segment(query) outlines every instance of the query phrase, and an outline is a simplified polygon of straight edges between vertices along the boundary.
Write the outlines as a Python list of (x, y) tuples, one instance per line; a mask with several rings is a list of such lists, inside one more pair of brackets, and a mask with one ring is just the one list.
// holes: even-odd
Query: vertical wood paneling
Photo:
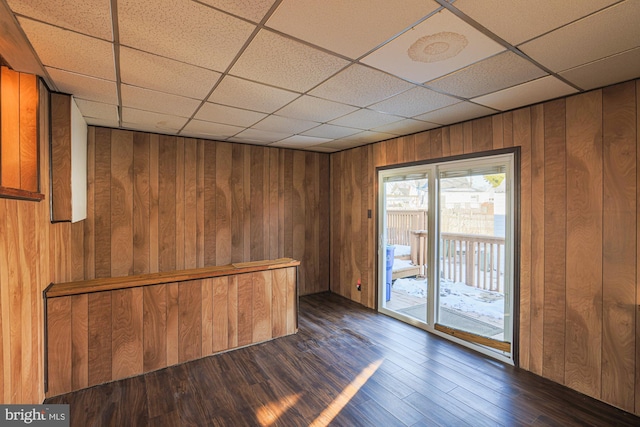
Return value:
[(154, 272), (159, 271), (159, 171), (159, 135), (150, 135), (150, 146), (149, 175), (149, 197), (150, 201), (149, 226), (149, 249), (150, 257), (149, 264), (150, 272)]
[[(293, 216), (292, 220), (293, 234), (293, 258), (303, 260), (307, 243), (305, 238), (306, 230), (305, 222), (306, 214), (306, 198), (304, 182), (305, 178), (305, 165), (306, 154), (302, 151), (295, 151), (293, 155), (292, 196), (292, 202)], [(307, 268), (301, 267), (300, 269), (301, 277), (307, 279)], [(301, 294), (305, 294), (306, 289), (304, 284), (301, 290)], [(308, 262), (306, 258), (302, 263)]]
[(148, 286), (143, 289), (143, 370), (146, 372), (167, 366), (167, 285), (157, 285), (155, 286)]
[(37, 113), (38, 97), (36, 76), (22, 73), (20, 73), (19, 90), (20, 95), (19, 110), (19, 136), (20, 188), (29, 191), (38, 192), (38, 168), (37, 149), (38, 145), (37, 136)]
[(450, 135), (450, 154), (453, 156), (464, 154), (464, 130), (462, 124), (456, 124), (449, 127)]
[(166, 295), (167, 300), (166, 305), (166, 322), (167, 324), (166, 329), (167, 341), (166, 349), (167, 351), (166, 356), (167, 364), (170, 365), (178, 363), (179, 359), (179, 284), (175, 283), (167, 284)]
[(227, 304), (228, 324), (228, 348), (234, 348), (238, 346), (238, 320), (239, 316), (238, 293), (238, 276), (233, 276), (228, 278)]
[(502, 113), (497, 115), (491, 116), (492, 122), (492, 149), (499, 149), (503, 148), (504, 141), (503, 126), (503, 117)]
[[(431, 132), (431, 154), (432, 158), (438, 158), (442, 157), (442, 148), (443, 132), (442, 128), (439, 128), (429, 132)], [(451, 147), (451, 141), (450, 144)]]
[(205, 184), (204, 173), (204, 140), (198, 140), (196, 150), (197, 150), (196, 169), (196, 206), (197, 210), (196, 219), (196, 267), (204, 267), (204, 263), (205, 257), (204, 253), (205, 215), (205, 209), (204, 188)]
[(101, 278), (110, 277), (111, 273), (111, 131), (103, 128), (96, 128), (95, 133), (95, 228), (95, 278)]
[(599, 90), (568, 98), (566, 107), (567, 115), (567, 262), (566, 303), (567, 311), (565, 349), (565, 381), (568, 386), (589, 395), (601, 397), (602, 307), (602, 211), (603, 207), (602, 196), (603, 187), (602, 176), (602, 95)]
[(513, 134), (514, 142), (521, 147), (521, 196), (520, 201), (521, 205), (520, 224), (521, 229), (520, 240), (520, 305), (521, 309), (520, 320), (520, 365), (528, 371), (530, 364), (530, 340), (531, 314), (530, 310), (531, 298), (531, 173), (531, 128), (530, 107), (514, 111), (513, 118)]
[[(268, 148), (269, 162), (269, 168), (267, 169), (268, 177), (268, 189), (269, 201), (268, 210), (269, 214), (268, 236), (267, 242), (268, 246), (268, 253), (264, 258), (271, 259), (275, 259), (279, 258), (279, 238), (280, 236), (279, 227), (281, 215), (280, 207), (279, 184), (280, 171), (279, 150), (272, 148)], [(328, 165), (329, 156), (322, 156), (326, 160)], [(323, 178), (319, 177), (314, 181), (318, 182)], [(325, 246), (328, 249), (328, 240)], [(321, 271), (328, 271), (328, 265), (326, 269)], [(324, 217), (328, 220), (328, 216)], [(319, 242), (320, 246), (323, 243)]]
[(272, 325), (271, 323), (272, 330), (271, 332), (274, 337), (285, 335), (287, 331), (287, 309), (288, 305), (287, 296), (287, 270), (283, 269), (279, 269), (271, 271), (272, 279), (271, 281), (272, 285), (272, 298), (271, 303)]
[(243, 184), (244, 168), (244, 146), (232, 145), (232, 163), (229, 193), (231, 198), (231, 262), (240, 262), (244, 261), (244, 215), (245, 211), (244, 206), (244, 188)]
[(237, 275), (237, 346), (243, 346), (247, 345), (251, 342), (253, 333), (252, 311), (253, 307), (253, 292), (252, 273)]
[[(48, 373), (50, 381), (50, 393), (55, 394), (62, 394), (72, 389), (72, 337), (71, 335), (72, 327), (71, 323), (72, 315), (71, 297), (63, 297), (54, 299), (48, 301)], [(16, 342), (12, 347), (19, 346), (19, 342)], [(5, 385), (5, 395), (7, 390)], [(21, 400), (20, 396), (17, 400)]]
[(284, 223), (286, 225), (284, 236), (284, 256), (293, 258), (293, 236), (294, 232), (293, 219), (293, 155), (293, 151), (288, 150), (284, 152), (284, 167), (285, 171), (284, 176)]
[(133, 274), (144, 274), (150, 272), (150, 139), (148, 134), (137, 132), (133, 134), (133, 248)]
[(251, 260), (251, 209), (252, 205), (251, 196), (251, 146), (247, 145), (243, 147), (243, 188), (244, 200), (242, 209), (244, 210), (243, 219), (244, 220), (242, 233), (243, 243), (243, 260), (247, 261)]
[(112, 296), (112, 330), (111, 334), (112, 340), (112, 379), (119, 379), (135, 375), (143, 371), (143, 288), (130, 288), (111, 292)]
[(264, 247), (265, 236), (263, 226), (263, 220), (265, 213), (263, 204), (264, 184), (263, 176), (265, 164), (264, 165), (265, 158), (262, 147), (252, 146), (250, 153), (251, 158), (250, 175), (251, 179), (250, 190), (250, 199), (251, 203), (250, 216), (250, 260), (259, 260), (265, 258)]
[(206, 356), (213, 353), (213, 339), (214, 317), (213, 318), (214, 289), (213, 285), (214, 279), (202, 279), (201, 293), (202, 305), (201, 312), (201, 328), (202, 356)]
[[(342, 284), (340, 278), (343, 270), (341, 262), (342, 256), (342, 219), (343, 211), (342, 194), (343, 180), (342, 173), (343, 169), (342, 165), (343, 155), (341, 152), (334, 154), (331, 158), (331, 177), (330, 181), (331, 185), (331, 226), (330, 231), (331, 237), (331, 241), (330, 284), (331, 291), (344, 296), (345, 295), (341, 288)], [(384, 150), (379, 148), (378, 153), (384, 153)], [(378, 161), (382, 163), (382, 159), (378, 156)]]
[[(531, 107), (531, 240), (531, 266), (530, 327), (529, 367), (530, 371), (542, 375), (543, 359), (544, 306), (545, 280), (545, 247), (544, 243), (545, 179), (544, 122), (543, 105), (539, 104)], [(478, 134), (474, 127), (474, 137)]]
[(209, 266), (216, 265), (216, 166), (216, 147), (214, 143), (206, 142), (204, 146), (205, 165), (204, 174), (204, 260), (205, 266)]
[[(430, 132), (423, 132), (415, 135), (415, 142), (416, 160), (426, 160), (431, 158), (431, 147)], [(383, 160), (379, 159), (377, 152), (381, 151), (377, 149), (378, 143), (373, 146), (374, 165), (376, 165)], [(449, 142), (449, 151), (451, 154), (451, 139)]]
[(544, 339), (542, 375), (559, 383), (564, 383), (565, 339), (565, 329), (566, 267), (565, 263), (566, 255), (564, 250), (566, 242), (566, 164), (565, 119), (566, 115), (565, 100), (561, 99), (544, 104), (544, 162), (545, 166), (544, 179), (544, 284), (544, 296), (543, 335)]
[(111, 334), (112, 304), (111, 293), (94, 293), (88, 295), (88, 308), (89, 312), (88, 316), (89, 340), (89, 370), (88, 375), (90, 384), (98, 384), (112, 380), (112, 339)]
[(178, 357), (180, 362), (196, 359), (202, 356), (202, 331), (201, 327), (202, 315), (202, 302), (201, 281), (182, 282), (178, 286), (178, 292), (179, 296), (178, 301), (179, 310), (178, 319)]
[(603, 162), (604, 184), (603, 249), (603, 276), (602, 375), (602, 400), (628, 411), (634, 411), (635, 375), (629, 375), (636, 370), (635, 357), (635, 322), (636, 310), (628, 302), (636, 299), (636, 241), (626, 236), (637, 234), (636, 209), (637, 175), (636, 164), (636, 107), (635, 82), (628, 82), (603, 89)]
[[(636, 112), (637, 116), (636, 125), (636, 173), (637, 177), (636, 186), (636, 224), (640, 223), (640, 173), (637, 171), (640, 171), (640, 84), (636, 79)], [(640, 415), (640, 314), (636, 313), (635, 342), (636, 351), (635, 364), (635, 414)], [(640, 271), (638, 267), (640, 263), (640, 227), (636, 226), (636, 258), (635, 262), (636, 266), (636, 293), (635, 306), (640, 308)]]
[(473, 122), (468, 121), (463, 123), (463, 128), (464, 140), (463, 145), (464, 153), (474, 153), (473, 142)]
[(215, 198), (216, 206), (216, 265), (223, 265), (231, 263), (232, 256), (231, 239), (232, 232), (231, 227), (232, 206), (231, 201), (231, 189), (230, 185), (232, 160), (232, 149), (231, 144), (225, 143), (220, 143), (216, 145), (216, 194)]
[(133, 253), (133, 137), (130, 131), (115, 130), (111, 132), (111, 265), (111, 277), (133, 275), (134, 258)]
[[(491, 150), (493, 146), (493, 133), (492, 126), (493, 122), (492, 117), (486, 117), (478, 119), (472, 121), (472, 138), (473, 152), (482, 152)], [(540, 110), (542, 109), (540, 105)]]
[(2, 105), (0, 121), (2, 145), (0, 147), (0, 183), (2, 186), (19, 189), (20, 187), (20, 139), (19, 126), (14, 125), (20, 123), (20, 74), (3, 66), (1, 69), (1, 77), (3, 85), (0, 94), (0, 105)]
[(184, 138), (180, 137), (176, 139), (176, 188), (175, 192), (176, 216), (175, 222), (176, 234), (175, 269), (180, 270), (184, 269), (185, 263), (185, 207), (186, 203), (185, 198), (185, 167)]
[(271, 272), (267, 271), (252, 273), (252, 288), (253, 292), (252, 299), (252, 342), (261, 342), (272, 338), (272, 283)]
[(291, 334), (297, 332), (297, 312), (298, 308), (297, 297), (299, 293), (296, 287), (298, 274), (297, 268), (286, 268), (287, 280), (287, 299), (286, 297), (287, 305), (287, 334)]
[(71, 304), (72, 352), (71, 356), (72, 376), (72, 389), (86, 388), (89, 384), (88, 371), (89, 342), (88, 344), (88, 295), (84, 295), (77, 295), (70, 297)]
[[(328, 156), (321, 155), (317, 155), (319, 164), (317, 178), (312, 177), (312, 182), (318, 187), (318, 199), (314, 212), (315, 220), (317, 221), (316, 230), (317, 242), (312, 240), (311, 244), (317, 248), (318, 252), (317, 270), (316, 276), (311, 278), (312, 283), (316, 283), (316, 290), (320, 292), (329, 290), (329, 285), (330, 263), (329, 259), (330, 251), (330, 215), (326, 215), (323, 210), (330, 206), (330, 162)], [(366, 167), (363, 172), (370, 172), (372, 168)], [(367, 148), (372, 152), (371, 146)]]
[(230, 330), (229, 325), (229, 296), (231, 279), (227, 277), (222, 277), (218, 278), (214, 278), (212, 282), (212, 297), (213, 311), (212, 320), (213, 324), (212, 329), (212, 351), (216, 352), (231, 347), (229, 344), (229, 334)]
[(184, 146), (185, 153), (184, 157), (185, 207), (184, 222), (185, 226), (184, 231), (184, 268), (188, 269), (197, 267), (197, 238), (198, 240), (197, 226), (198, 206), (197, 202), (198, 198), (197, 179), (197, 140), (193, 139), (185, 139)]
[(86, 280), (95, 279), (95, 269), (96, 265), (95, 258), (95, 219), (96, 215), (95, 210), (95, 187), (96, 173), (95, 168), (96, 132), (96, 127), (88, 127), (87, 154), (87, 218), (83, 221), (84, 239), (83, 254), (85, 277)]
[(158, 267), (159, 271), (170, 271), (176, 269), (176, 159), (177, 153), (176, 138), (162, 135), (159, 138), (158, 183)]

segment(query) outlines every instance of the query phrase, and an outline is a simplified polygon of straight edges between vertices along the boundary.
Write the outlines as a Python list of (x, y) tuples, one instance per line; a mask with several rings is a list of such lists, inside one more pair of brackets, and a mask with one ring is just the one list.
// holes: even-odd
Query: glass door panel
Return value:
[(428, 213), (429, 198), (427, 172), (390, 176), (383, 180), (384, 210), (384, 240), (382, 245), (384, 256), (384, 283), (382, 307), (399, 314), (425, 323), (427, 319), (428, 285), (427, 281)]
[(438, 245), (439, 279), (437, 324), (442, 326), (499, 342), (511, 341), (505, 338), (505, 320), (508, 316), (509, 306), (506, 256), (507, 218), (509, 202), (507, 164), (478, 164), (452, 169), (439, 170), (439, 238)]

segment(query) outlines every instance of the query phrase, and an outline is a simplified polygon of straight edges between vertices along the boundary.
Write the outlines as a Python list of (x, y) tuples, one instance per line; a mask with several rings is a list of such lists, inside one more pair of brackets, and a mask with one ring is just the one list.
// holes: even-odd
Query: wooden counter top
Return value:
[(44, 292), (45, 298), (50, 298), (122, 289), (203, 279), (207, 278), (239, 274), (260, 271), (299, 266), (301, 262), (288, 258), (281, 259), (230, 264), (228, 265), (176, 271), (163, 272), (131, 276), (117, 277), (62, 283), (51, 284)]

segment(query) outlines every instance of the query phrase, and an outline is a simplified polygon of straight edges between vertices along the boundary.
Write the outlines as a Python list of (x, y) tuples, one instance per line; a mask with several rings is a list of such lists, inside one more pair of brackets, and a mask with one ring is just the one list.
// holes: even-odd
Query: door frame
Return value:
[[(420, 161), (381, 166), (375, 168), (375, 174), (376, 238), (375, 262), (376, 266), (375, 284), (376, 294), (376, 310), (381, 313), (398, 319), (402, 321), (501, 361), (515, 366), (519, 365), (520, 300), (520, 273), (521, 211), (520, 207), (521, 189), (520, 177), (521, 163), (520, 146), (463, 155), (445, 157)], [(384, 293), (380, 291), (381, 287), (379, 281), (384, 275), (385, 263), (380, 262), (383, 249), (383, 235), (380, 229), (380, 225), (385, 219), (380, 217), (384, 207), (380, 198), (381, 190), (381, 172), (395, 169), (415, 167), (423, 172), (425, 167), (432, 168), (434, 173), (429, 173), (429, 191), (437, 191), (435, 173), (437, 164), (457, 161), (474, 160), (508, 154), (513, 155), (511, 204), (512, 214), (511, 224), (512, 230), (512, 252), (511, 269), (513, 273), (512, 281), (511, 312), (512, 319), (511, 323), (512, 333), (511, 352), (507, 355), (494, 349), (460, 339), (435, 328), (435, 311), (430, 309), (427, 313), (427, 324), (408, 316), (383, 308)], [(434, 245), (433, 239), (429, 239), (429, 254), (432, 264), (438, 260)], [(439, 226), (439, 220), (430, 211), (429, 220), (429, 226), (432, 230)], [(428, 286), (428, 298), (437, 298), (434, 286)], [(429, 273), (429, 280), (434, 284), (432, 276), (437, 273)], [(430, 222), (435, 221), (435, 226)]]

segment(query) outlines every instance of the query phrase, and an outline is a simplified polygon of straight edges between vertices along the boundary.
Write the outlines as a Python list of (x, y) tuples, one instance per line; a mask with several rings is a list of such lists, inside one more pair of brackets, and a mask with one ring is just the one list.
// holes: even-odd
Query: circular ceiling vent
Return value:
[(416, 40), (409, 48), (407, 52), (408, 56), (414, 61), (428, 63), (442, 61), (456, 56), (467, 46), (468, 42), (467, 38), (463, 35), (452, 32), (440, 32), (438, 33), (422, 37)]

